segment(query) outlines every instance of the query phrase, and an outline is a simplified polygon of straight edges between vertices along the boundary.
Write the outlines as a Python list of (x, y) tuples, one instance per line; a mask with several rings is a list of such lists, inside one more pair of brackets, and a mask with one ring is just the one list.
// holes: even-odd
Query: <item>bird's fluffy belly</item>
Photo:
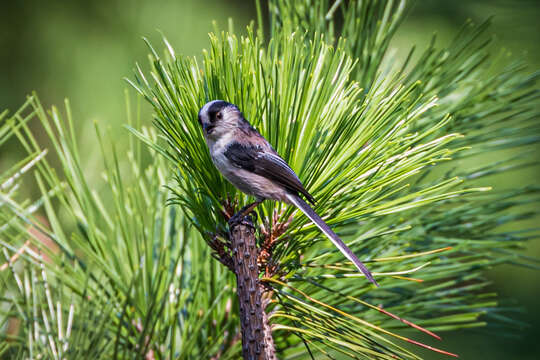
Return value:
[(289, 203), (286, 192), (282, 187), (277, 185), (270, 180), (264, 177), (249, 171), (235, 167), (229, 161), (221, 152), (212, 158), (214, 163), (223, 176), (236, 187), (243, 192), (261, 198), (278, 200)]

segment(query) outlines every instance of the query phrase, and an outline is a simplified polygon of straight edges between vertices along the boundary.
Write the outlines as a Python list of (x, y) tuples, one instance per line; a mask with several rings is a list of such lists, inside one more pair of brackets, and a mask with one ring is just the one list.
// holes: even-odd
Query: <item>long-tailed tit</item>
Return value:
[(333, 243), (374, 285), (379, 286), (370, 272), (365, 266), (346, 245), (308, 204), (299, 196), (302, 195), (314, 205), (314, 199), (303, 186), (297, 175), (290, 167), (277, 153), (263, 136), (251, 126), (237, 107), (230, 103), (219, 100), (213, 100), (204, 105), (199, 112), (198, 117), (213, 162), (222, 175), (236, 187), (244, 193), (255, 196), (256, 201), (242, 209), (242, 217), (250, 212), (259, 204), (266, 199), (272, 199), (295, 205), (316, 224), (319, 228)]

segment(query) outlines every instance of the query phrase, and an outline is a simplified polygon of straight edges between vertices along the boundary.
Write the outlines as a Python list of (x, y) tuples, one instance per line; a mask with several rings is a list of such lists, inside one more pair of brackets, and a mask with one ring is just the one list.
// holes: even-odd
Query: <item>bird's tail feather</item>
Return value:
[(346, 257), (365, 275), (368, 280), (378, 287), (379, 286), (373, 277), (371, 273), (366, 267), (347, 246), (309, 205), (303, 199), (296, 195), (288, 193), (287, 198), (305, 214), (309, 218), (314, 222), (317, 226), (333, 243), (343, 254)]

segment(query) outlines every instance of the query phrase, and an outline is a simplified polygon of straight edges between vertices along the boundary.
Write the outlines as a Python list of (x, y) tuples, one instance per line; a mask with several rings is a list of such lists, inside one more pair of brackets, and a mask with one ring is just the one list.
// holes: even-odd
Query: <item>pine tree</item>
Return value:
[[(166, 40), (163, 56), (149, 42), (151, 71), (138, 70), (129, 82), (138, 94), (136, 107), (126, 94), (130, 135), (128, 147), (120, 149), (96, 126), (103, 162), (103, 184), (89, 183), (69, 108), (45, 110), (35, 94), (14, 115), (0, 114), (0, 146), (15, 141), (25, 151), (26, 158), (0, 177), (0, 240), (6, 264), (1, 268), (3, 329), (0, 350), (3, 358), (106, 359), (114, 358), (236, 359), (242, 352), (241, 318), (228, 218), (251, 199), (228, 184), (213, 166), (196, 119), (199, 108), (209, 100), (222, 99), (234, 103), (294, 169), (317, 201), (317, 209), (373, 272), (382, 288), (375, 289), (334, 249), (307, 218), (290, 206), (266, 200), (258, 209), (253, 237), (258, 249), (259, 279), (265, 320), (271, 326), (272, 347), (280, 358), (315, 358), (416, 359), (419, 346), (450, 355), (442, 342), (421, 343), (413, 339), (423, 333), (439, 338), (438, 332), (485, 326), (492, 328), (521, 326), (497, 307), (498, 297), (488, 289), (484, 270), (498, 264), (515, 263), (538, 267), (537, 261), (517, 253), (535, 232), (501, 230), (501, 226), (538, 215), (523, 206), (540, 200), (538, 187), (491, 190), (493, 176), (536, 164), (525, 151), (539, 140), (537, 74), (530, 75), (523, 64), (497, 54), (486, 31), (489, 22), (478, 25), (468, 22), (448, 47), (440, 49), (434, 40), (414, 61), (413, 50), (403, 63), (391, 58), (386, 51), (408, 9), (407, 1), (273, 1), (268, 6), (270, 25), (265, 29), (263, 11), (258, 3), (258, 18), (244, 36), (216, 29), (210, 36), (210, 48), (200, 58), (178, 57)], [(154, 109), (154, 127), (144, 127), (136, 114), (142, 98)], [(51, 143), (46, 149), (40, 146), (30, 122), (39, 123)], [(484, 155), (503, 149), (515, 149), (517, 155), (501, 160)], [(42, 195), (28, 200), (21, 188), (36, 185)]]

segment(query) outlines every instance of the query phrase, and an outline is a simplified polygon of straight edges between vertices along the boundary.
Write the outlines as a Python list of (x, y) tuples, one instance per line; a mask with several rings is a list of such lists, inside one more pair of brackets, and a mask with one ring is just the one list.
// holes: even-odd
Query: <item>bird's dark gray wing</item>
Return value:
[(305, 196), (312, 204), (316, 201), (303, 186), (297, 175), (283, 159), (279, 155), (263, 150), (261, 146), (246, 145), (236, 142), (228, 146), (224, 154), (233, 165), (237, 167), (257, 174), (273, 181), (283, 186), (288, 190), (295, 194), (299, 193)]

